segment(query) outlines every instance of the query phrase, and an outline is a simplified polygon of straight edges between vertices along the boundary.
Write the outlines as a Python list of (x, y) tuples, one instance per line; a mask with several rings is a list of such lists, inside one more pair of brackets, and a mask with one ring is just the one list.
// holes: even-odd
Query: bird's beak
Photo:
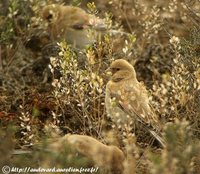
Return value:
[(105, 72), (107, 76), (111, 76), (112, 74), (112, 70), (109, 66), (109, 68), (105, 70)]
[(104, 20), (96, 17), (91, 17), (89, 21), (89, 23), (91, 27), (92, 28), (96, 30), (97, 31), (104, 31), (108, 28), (107, 27)]

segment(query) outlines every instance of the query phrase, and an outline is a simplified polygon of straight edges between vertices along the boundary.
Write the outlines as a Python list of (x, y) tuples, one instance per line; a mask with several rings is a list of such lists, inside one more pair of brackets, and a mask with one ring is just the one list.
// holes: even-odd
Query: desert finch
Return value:
[[(75, 47), (80, 48), (85, 48), (85, 46), (90, 45), (95, 42), (95, 41), (97, 37), (97, 32), (94, 31), (100, 30), (105, 27), (103, 20), (98, 18), (95, 16), (87, 13), (82, 9), (78, 7), (61, 5), (55, 4), (51, 4), (53, 5), (48, 5), (42, 9), (42, 16), (48, 23), (48, 30), (53, 40), (66, 40), (67, 43), (70, 44)], [(90, 33), (89, 29), (91, 29)]]
[(106, 24), (105, 20), (97, 17), (88, 13), (82, 9), (78, 7), (61, 5), (55, 4), (45, 6), (42, 10), (42, 18), (47, 21), (48, 25), (48, 32), (50, 35), (52, 40), (59, 41), (65, 40), (69, 44), (76, 48), (83, 49), (90, 45), (95, 43), (100, 40), (101, 41), (105, 34), (110, 36), (113, 43), (113, 50), (115, 53), (122, 50), (125, 40), (129, 39), (130, 34), (122, 31), (109, 28)]
[(124, 153), (116, 146), (108, 145), (106, 145), (102, 143), (94, 138), (90, 136), (74, 134), (68, 134), (63, 137), (57, 140), (56, 142), (49, 145), (50, 150), (59, 152), (64, 146), (65, 145), (69, 146), (73, 149), (85, 156), (89, 159), (93, 161), (98, 167), (108, 168), (112, 170), (115, 174), (120, 173), (122, 172), (123, 168), (123, 162), (125, 159)]
[(150, 132), (160, 143), (165, 148), (165, 143), (160, 134), (161, 129), (157, 117), (152, 110), (149, 104), (149, 101), (147, 91), (145, 87), (142, 83), (137, 80), (135, 70), (133, 66), (125, 60), (119, 59), (111, 63), (110, 69), (112, 76), (109, 82), (107, 83), (106, 88), (105, 104), (108, 115), (117, 127), (121, 129), (130, 129), (133, 125), (137, 126), (141, 126)]
[[(38, 143), (35, 148), (37, 150), (43, 150), (48, 152), (48, 151), (54, 154), (60, 155), (61, 154), (66, 153), (66, 147), (69, 151), (67, 152), (75, 152), (80, 154), (84, 156), (89, 160), (90, 160), (96, 165), (101, 168), (110, 170), (115, 174), (121, 174), (123, 170), (123, 163), (125, 159), (125, 156), (123, 152), (116, 146), (110, 145), (106, 145), (102, 143), (96, 139), (90, 136), (85, 135), (71, 134), (67, 134), (65, 135), (66, 136), (49, 139), (43, 143)], [(25, 154), (32, 153), (32, 151), (28, 150), (19, 149), (13, 151), (12, 154), (15, 155)], [(50, 167), (51, 162), (48, 158), (48, 162), (44, 161), (44, 167)], [(47, 145), (44, 150), (44, 145)], [(53, 164), (55, 165), (55, 161), (53, 161), (54, 163)]]

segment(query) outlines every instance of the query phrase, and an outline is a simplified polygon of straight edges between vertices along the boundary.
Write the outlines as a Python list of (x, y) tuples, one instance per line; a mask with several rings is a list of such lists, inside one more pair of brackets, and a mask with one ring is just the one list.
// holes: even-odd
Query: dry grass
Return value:
[[(134, 34), (128, 36), (116, 39), (106, 34), (102, 41), (97, 41), (96, 46), (81, 50), (71, 47), (64, 42), (58, 44), (51, 42), (40, 17), (40, 9), (46, 4), (57, 3), (53, 0), (44, 0), (30, 1), (12, 0), (6, 1), (2, 0), (0, 4), (0, 39), (0, 122), (1, 126), (0, 137), (1, 141), (0, 150), (5, 158), (0, 160), (0, 167), (6, 165), (24, 167), (28, 166), (35, 167), (41, 166), (50, 167), (54, 166), (62, 168), (67, 166), (78, 167), (91, 167), (95, 165), (93, 161), (89, 160), (82, 155), (77, 156), (71, 147), (63, 148), (63, 154), (56, 154), (35, 148), (31, 154), (12, 156), (10, 152), (15, 148), (20, 148), (40, 142), (44, 142), (44, 150), (48, 143), (47, 138), (57, 138), (67, 133), (88, 135), (105, 144), (118, 146), (124, 153), (126, 157), (123, 174), (144, 173), (181, 173), (200, 173), (200, 156), (199, 152), (200, 144), (200, 111), (199, 107), (200, 101), (200, 28), (199, 24), (200, 18), (199, 10), (200, 5), (199, 1), (191, 1), (169, 0), (161, 2), (157, 0), (128, 0), (94, 1), (96, 6), (91, 3), (87, 5), (87, 1), (61, 1), (67, 4), (79, 5), (90, 12), (105, 19), (108, 25), (108, 29), (112, 28)], [(168, 146), (164, 149), (159, 149), (155, 143), (151, 143), (151, 136), (142, 132), (136, 132), (136, 136), (122, 136), (114, 129), (111, 121), (107, 118), (104, 105), (105, 91), (105, 86), (108, 80), (105, 70), (109, 67), (110, 62), (117, 58), (124, 58), (130, 61), (135, 67), (139, 80), (144, 82), (148, 89), (152, 107), (158, 115), (163, 126), (163, 133)], [(112, 171), (102, 169), (97, 172), (105, 174)]]

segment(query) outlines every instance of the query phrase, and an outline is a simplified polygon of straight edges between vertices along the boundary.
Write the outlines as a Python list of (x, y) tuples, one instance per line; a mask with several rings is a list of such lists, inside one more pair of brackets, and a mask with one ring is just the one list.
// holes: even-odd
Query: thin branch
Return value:
[(0, 46), (0, 72), (3, 68), (2, 59), (2, 53), (1, 44)]
[(198, 13), (194, 12), (193, 8), (192, 10), (191, 8), (185, 1), (184, 3), (185, 5), (193, 18), (199, 23), (200, 21), (200, 17), (196, 14)]

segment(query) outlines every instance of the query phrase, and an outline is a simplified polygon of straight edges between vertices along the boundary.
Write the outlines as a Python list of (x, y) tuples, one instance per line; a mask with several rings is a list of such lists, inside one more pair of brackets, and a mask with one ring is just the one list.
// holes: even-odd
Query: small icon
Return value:
[(3, 174), (9, 174), (11, 169), (10, 168), (9, 166), (3, 166), (2, 169)]

